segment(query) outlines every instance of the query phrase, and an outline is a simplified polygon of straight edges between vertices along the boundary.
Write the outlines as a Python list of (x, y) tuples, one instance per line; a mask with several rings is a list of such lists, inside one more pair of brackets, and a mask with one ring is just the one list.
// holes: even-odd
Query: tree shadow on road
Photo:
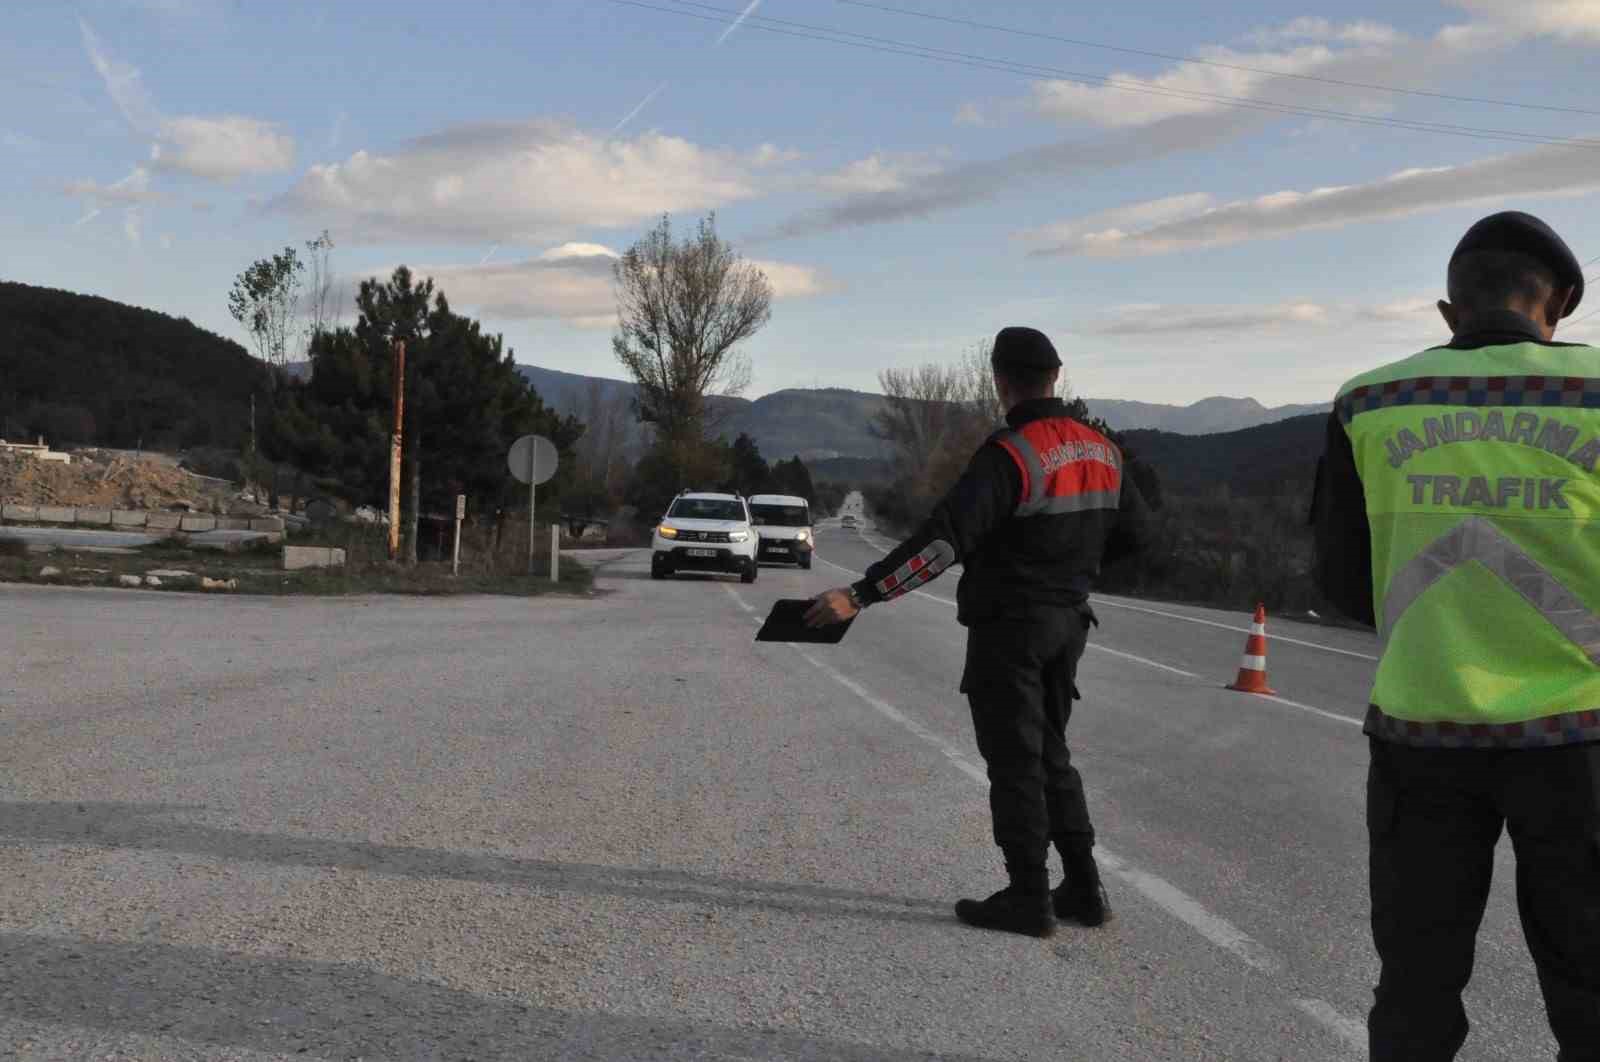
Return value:
[(469, 851), (404, 846), (225, 829), (184, 821), (181, 814), (201, 810), (193, 806), (110, 802), (0, 802), (0, 840), (96, 846), (111, 849), (155, 850), (282, 866), (333, 867), (400, 877), (478, 882), (554, 892), (630, 897), (655, 902), (692, 904), (710, 907), (752, 908), (804, 915), (921, 924), (955, 924), (947, 905), (938, 901), (888, 896), (818, 885), (747, 880), (665, 868), (624, 867), (545, 861)]
[(273, 958), (147, 942), (122, 943), (0, 932), (0, 1017), (53, 1024), (68, 1032), (86, 1027), (122, 1034), (176, 1038), (187, 1045), (228, 1046), (290, 1056), (419, 1058), (656, 1060), (661, 1059), (786, 1059), (905, 1062), (915, 1059), (955, 1058), (780, 1030), (747, 1028), (679, 1018), (657, 1018), (547, 1008), (386, 974), (355, 964)]

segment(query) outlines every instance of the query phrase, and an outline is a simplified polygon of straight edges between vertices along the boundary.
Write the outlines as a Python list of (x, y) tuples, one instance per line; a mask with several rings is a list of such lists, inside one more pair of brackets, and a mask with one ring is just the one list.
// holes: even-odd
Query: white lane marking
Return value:
[(1341, 1014), (1331, 1004), (1319, 999), (1296, 999), (1291, 1001), (1293, 1006), (1332, 1030), (1364, 1059), (1368, 1048), (1367, 1030), (1364, 1023)]
[(1132, 654), (1108, 648), (1093, 642), (1088, 642), (1087, 648), (1132, 661), (1151, 667), (1189, 678), (1198, 680), (1202, 677), (1191, 672)]
[[(1364, 725), (1363, 719), (1329, 711), (1274, 695), (1255, 694), (1263, 699), (1335, 721), (1356, 726)], [(1133, 654), (1108, 648), (1091, 641), (1087, 648), (1199, 681), (1202, 677), (1194, 673)], [(956, 602), (919, 590), (914, 593), (954, 607)], [(860, 573), (825, 560), (823, 562), (841, 571), (861, 577)], [(1245, 658), (1262, 661), (1260, 665), (1264, 669), (1265, 662), (1260, 658)], [(1095, 598), (1096, 603), (1103, 603), (1105, 599)], [(1157, 612), (1158, 615), (1169, 615)]]
[[(1210, 912), (1200, 903), (1166, 880), (1134, 866), (1097, 844), (1095, 851), (1097, 862), (1109, 872), (1124, 880), (1158, 907), (1189, 926), (1214, 945), (1231, 954), (1252, 968), (1267, 973), (1276, 973), (1284, 968), (1283, 962), (1267, 948), (1224, 919)], [(970, 760), (965, 753), (799, 645), (790, 645), (795, 652), (827, 676), (888, 718), (940, 751), (959, 770), (980, 785), (989, 784), (985, 770)], [(723, 587), (746, 613), (759, 614), (730, 587)]]
[[(1093, 650), (1139, 663), (1143, 665), (1192, 679), (1201, 679), (1199, 675), (1185, 670), (1129, 653), (1116, 650), (1091, 642), (1086, 647)], [(914, 590), (912, 593), (952, 607), (957, 607), (957, 602), (920, 590)], [(820, 557), (816, 558), (828, 565), (848, 574), (862, 577), (862, 573), (844, 567)]]
[[(1165, 880), (1127, 864), (1100, 845), (1096, 846), (1096, 859), (1104, 868), (1128, 883), (1169, 914), (1190, 926), (1201, 936), (1254, 969), (1273, 974), (1283, 968), (1282, 961), (1269, 950)], [(809, 653), (795, 647), (807, 660), (878, 710), (941, 750), (950, 761), (975, 781), (986, 783), (986, 775), (957, 750)], [(1362, 1056), (1368, 1043), (1364, 1023), (1344, 1015), (1325, 1000), (1294, 998), (1291, 1005), (1319, 1023)], [(1255, 695), (1288, 706), (1341, 722), (1360, 725), (1362, 721), (1272, 695)], [(1106, 650), (1153, 666), (1191, 677), (1197, 676), (1147, 660)], [(755, 612), (729, 587), (724, 587), (747, 612)], [(848, 574), (861, 574), (825, 560), (826, 564)], [(919, 590), (915, 592), (950, 605), (954, 603)]]
[(1363, 719), (1332, 712), (1270, 694), (1252, 694), (1248, 696), (1255, 696), (1335, 721), (1357, 726), (1364, 726)]
[[(1247, 634), (1251, 633), (1249, 627), (1232, 625), (1152, 608), (1097, 594), (1092, 600), (1114, 607)], [(1277, 634), (1268, 636), (1277, 641), (1375, 662), (1380, 658), (1369, 654), (1295, 638), (1285, 635)], [(870, 540), (861, 529), (857, 528), (858, 537), (870, 547), (887, 552), (894, 546), (885, 546), (882, 542)]]
[[(1123, 601), (1097, 594), (1093, 600), (1098, 604), (1102, 603), (1114, 607), (1247, 634), (1252, 633), (1250, 627), (1233, 625), (1127, 603)], [(1375, 662), (1380, 658), (1373, 655), (1295, 638), (1280, 634), (1268, 634), (1270, 640), (1329, 652)]]

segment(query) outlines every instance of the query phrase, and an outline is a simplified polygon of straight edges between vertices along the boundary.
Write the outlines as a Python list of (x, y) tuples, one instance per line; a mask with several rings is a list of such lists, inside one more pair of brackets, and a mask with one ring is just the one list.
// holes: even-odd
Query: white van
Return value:
[(767, 494), (751, 496), (748, 500), (752, 524), (759, 537), (758, 560), (791, 561), (803, 569), (811, 568), (814, 543), (811, 515), (807, 501), (803, 497)]

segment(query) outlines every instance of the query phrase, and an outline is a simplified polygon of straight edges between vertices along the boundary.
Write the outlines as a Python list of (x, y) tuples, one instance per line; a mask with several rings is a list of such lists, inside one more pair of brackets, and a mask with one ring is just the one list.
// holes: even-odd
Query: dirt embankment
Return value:
[(0, 454), (0, 500), (10, 504), (133, 509), (163, 509), (182, 507), (201, 512), (229, 512), (235, 504), (229, 484), (197, 476), (162, 460), (91, 451), (75, 454), (71, 465), (42, 461), (30, 456)]

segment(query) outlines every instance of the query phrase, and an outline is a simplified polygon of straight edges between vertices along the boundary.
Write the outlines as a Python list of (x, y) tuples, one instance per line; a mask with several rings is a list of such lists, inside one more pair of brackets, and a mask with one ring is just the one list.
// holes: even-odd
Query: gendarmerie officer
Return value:
[[(1046, 335), (1032, 328), (1009, 327), (999, 331), (992, 348), (993, 385), (1008, 411), (1007, 426), (984, 443), (957, 482), (916, 533), (867, 571), (858, 583), (819, 595), (807, 617), (813, 626), (847, 619), (867, 605), (900, 597), (957, 563), (965, 565), (958, 589), (958, 621), (969, 629), (962, 689), (969, 699), (979, 749), (988, 767), (994, 836), (1003, 853), (1010, 884), (984, 901), (960, 900), (955, 913), (970, 925), (1044, 937), (1054, 932), (1057, 917), (1096, 927), (1111, 916), (1092, 852), (1094, 837), (1079, 773), (1071, 764), (1064, 731), (1077, 693), (1073, 680), (1094, 617), (1086, 598), (1103, 559), (1133, 550), (1142, 544), (1145, 508), (1140, 494), (1124, 474), (1122, 454), (1105, 436), (1068, 416), (1066, 403), (1055, 396), (1061, 361)], [(1065, 881), (1051, 896), (1047, 860), (1051, 841), (1064, 859)]]
[(1368, 1026), (1373, 1062), (1436, 1062), (1453, 1058), (1469, 1032), (1461, 994), (1471, 975), (1476, 934), (1489, 892), (1497, 839), (1507, 828), (1516, 854), (1518, 907), (1562, 1061), (1600, 1060), (1600, 477), (1600, 349), (1552, 342), (1555, 329), (1583, 298), (1584, 276), (1571, 250), (1543, 221), (1511, 211), (1484, 218), (1469, 229), (1449, 260), (1447, 301), (1438, 303), (1453, 340), (1350, 380), (1337, 395), (1314, 510), (1319, 584), (1341, 610), (1378, 628), (1384, 644), (1366, 722), (1371, 754), (1367, 799), (1373, 932), (1382, 967)]

